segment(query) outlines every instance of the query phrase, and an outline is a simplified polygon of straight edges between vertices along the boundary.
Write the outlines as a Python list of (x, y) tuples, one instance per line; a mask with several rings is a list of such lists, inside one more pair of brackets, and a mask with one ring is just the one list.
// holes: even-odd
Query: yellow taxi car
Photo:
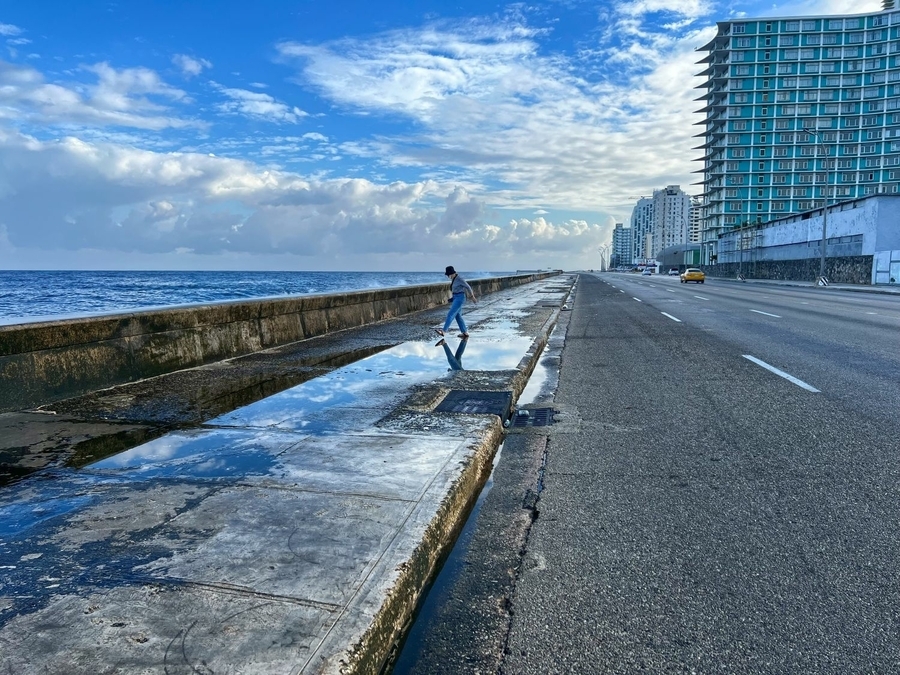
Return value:
[(694, 282), (701, 283), (701, 284), (705, 282), (705, 275), (702, 270), (695, 268), (687, 268), (680, 276), (681, 283)]

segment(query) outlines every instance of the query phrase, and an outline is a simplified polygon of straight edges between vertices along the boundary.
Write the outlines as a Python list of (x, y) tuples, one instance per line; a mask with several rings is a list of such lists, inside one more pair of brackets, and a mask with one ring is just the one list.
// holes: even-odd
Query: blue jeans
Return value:
[(467, 333), (467, 328), (462, 316), (461, 310), (465, 301), (465, 294), (463, 293), (452, 295), (452, 303), (443, 327), (443, 331), (447, 331), (455, 317), (461, 333)]
[(461, 340), (455, 354), (451, 352), (450, 348), (444, 341), (442, 345), (444, 349), (446, 357), (451, 368), (451, 370), (463, 370), (461, 360), (467, 344), (467, 340)]

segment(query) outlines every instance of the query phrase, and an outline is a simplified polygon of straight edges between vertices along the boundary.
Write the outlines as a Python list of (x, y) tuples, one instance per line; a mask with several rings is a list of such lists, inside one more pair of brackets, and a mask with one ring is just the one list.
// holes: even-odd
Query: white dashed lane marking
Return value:
[(791, 375), (755, 357), (746, 354), (742, 357), (752, 362), (779, 376), (808, 391), (815, 393), (820, 393), (820, 390), (819, 390)]

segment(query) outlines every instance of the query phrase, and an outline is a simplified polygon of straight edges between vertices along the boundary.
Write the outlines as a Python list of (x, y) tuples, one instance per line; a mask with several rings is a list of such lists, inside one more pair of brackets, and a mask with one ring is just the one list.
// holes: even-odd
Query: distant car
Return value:
[(669, 277), (670, 276), (678, 276), (680, 271), (676, 268), (671, 268), (668, 272)]
[(680, 276), (681, 283), (694, 282), (703, 284), (705, 281), (705, 275), (702, 270), (695, 268), (688, 268)]
[(645, 269), (641, 272), (642, 276), (651, 276), (652, 274), (652, 270), (648, 269)]

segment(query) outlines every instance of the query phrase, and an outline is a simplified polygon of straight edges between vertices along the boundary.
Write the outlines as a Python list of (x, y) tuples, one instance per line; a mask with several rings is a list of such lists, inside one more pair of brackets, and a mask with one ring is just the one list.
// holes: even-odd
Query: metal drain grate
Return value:
[(553, 416), (556, 411), (551, 408), (537, 408), (539, 409), (518, 410), (512, 420), (512, 427), (529, 427), (548, 426), (555, 422)]
[(487, 391), (451, 390), (436, 408), (435, 412), (442, 412), (476, 414), (496, 414), (503, 420), (507, 419), (510, 413), (512, 393), (507, 391)]

